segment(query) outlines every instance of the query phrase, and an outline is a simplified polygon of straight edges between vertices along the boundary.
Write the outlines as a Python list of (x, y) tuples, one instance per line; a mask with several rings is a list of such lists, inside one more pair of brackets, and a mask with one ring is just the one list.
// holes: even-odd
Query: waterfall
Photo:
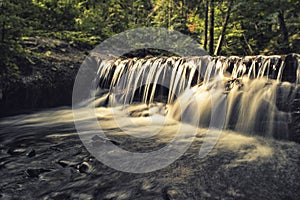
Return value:
[[(110, 98), (121, 104), (130, 104), (134, 102), (152, 103), (156, 101), (161, 101), (171, 105), (167, 115), (180, 121), (184, 115), (185, 122), (189, 123), (196, 119), (199, 121), (199, 126), (208, 127), (212, 120), (211, 115), (212, 106), (221, 106), (226, 107), (226, 118), (224, 124), (224, 128), (250, 134), (255, 134), (284, 139), (288, 139), (296, 132), (290, 126), (294, 116), (292, 108), (298, 107), (296, 98), (300, 81), (299, 54), (290, 54), (283, 56), (253, 56), (239, 57), (235, 56), (225, 57), (213, 57), (209, 56), (195, 57), (164, 57), (120, 59), (100, 62), (98, 73), (99, 87), (110, 91)], [(186, 102), (183, 107), (179, 105), (179, 100)]]

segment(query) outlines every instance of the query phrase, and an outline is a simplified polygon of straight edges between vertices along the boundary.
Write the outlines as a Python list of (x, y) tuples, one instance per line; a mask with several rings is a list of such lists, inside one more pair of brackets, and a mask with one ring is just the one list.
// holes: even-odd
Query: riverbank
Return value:
[(4, 116), (30, 112), (34, 110), (65, 105), (71, 105), (72, 99), (72, 91), (75, 78), (78, 70), (85, 57), (91, 49), (90, 46), (71, 43), (67, 41), (55, 38), (43, 37), (30, 37), (23, 40), (23, 48), (26, 53), (17, 59), (17, 66), (19, 73), (14, 76), (12, 75), (8, 77), (8, 80), (5, 80), (0, 91), (0, 117)]

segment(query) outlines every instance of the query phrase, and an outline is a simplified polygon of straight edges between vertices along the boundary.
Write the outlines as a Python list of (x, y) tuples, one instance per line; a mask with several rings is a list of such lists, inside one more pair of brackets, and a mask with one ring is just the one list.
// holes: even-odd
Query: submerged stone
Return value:
[(31, 169), (28, 169), (25, 171), (27, 176), (31, 178), (38, 178), (40, 174), (47, 172), (50, 172), (51, 170), (41, 168), (39, 169), (35, 169), (29, 168)]
[(30, 157), (34, 157), (36, 155), (36, 151), (33, 149), (29, 149), (31, 150), (27, 151), (26, 156)]
[(8, 149), (7, 153), (11, 155), (19, 155), (24, 153), (28, 150), (25, 148), (14, 148), (12, 147)]
[(84, 162), (78, 165), (77, 166), (78, 171), (81, 173), (90, 173), (91, 172), (93, 168), (91, 164), (87, 162)]

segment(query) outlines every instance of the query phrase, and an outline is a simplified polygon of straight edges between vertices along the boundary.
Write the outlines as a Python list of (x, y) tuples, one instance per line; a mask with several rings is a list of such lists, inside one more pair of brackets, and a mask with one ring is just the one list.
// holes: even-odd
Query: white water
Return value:
[[(168, 117), (202, 127), (210, 127), (230, 129), (249, 134), (258, 134), (264, 136), (285, 139), (289, 138), (291, 118), (291, 105), (295, 97), (299, 81), (299, 55), (291, 55), (286, 57), (278, 56), (262, 56), (239, 58), (241, 57), (208, 57), (210, 56), (185, 58), (169, 57), (142, 59), (120, 59), (113, 62), (101, 62), (98, 73), (101, 87), (107, 87), (111, 90), (108, 96), (110, 106), (125, 105), (138, 101), (145, 103), (160, 101), (168, 103)], [(212, 115), (212, 110), (223, 113)]]
[[(77, 135), (72, 110), (68, 108), (59, 108), (26, 115), (20, 115), (0, 120), (1, 158), (1, 197), (9, 199), (16, 197), (43, 199), (55, 198), (88, 199), (109, 199), (113, 198), (140, 199), (147, 195), (152, 199), (164, 198), (168, 192), (178, 194), (178, 199), (184, 199), (191, 196), (192, 199), (220, 198), (245, 198), (258, 199), (271, 195), (276, 199), (297, 198), (299, 194), (299, 144), (243, 135), (238, 133), (248, 133), (280, 138), (287, 138), (289, 133), (289, 123), (291, 116), (290, 104), (293, 100), (300, 74), (297, 67), (297, 82), (282, 82), (286, 77), (286, 66), (281, 63), (273, 75), (269, 61), (262, 64), (258, 61), (248, 66), (242, 64), (240, 58), (233, 57), (229, 59), (204, 57), (206, 58), (164, 58), (145, 60), (137, 60), (126, 65), (129, 60), (120, 61), (114, 66), (110, 63), (102, 64), (99, 68), (99, 79), (107, 89), (100, 89), (99, 97), (91, 102), (99, 107), (94, 109), (97, 122), (110, 140), (119, 143), (120, 148), (133, 152), (151, 152), (159, 149), (171, 142), (177, 133), (190, 135), (196, 129), (195, 141), (182, 157), (167, 167), (156, 172), (134, 175), (114, 170), (96, 161), (83, 146)], [(219, 127), (218, 122), (222, 121), (224, 109), (225, 113), (224, 129), (235, 129), (237, 132), (224, 130), (215, 147), (205, 159), (199, 159), (198, 152), (206, 138), (208, 130), (191, 126), (185, 122), (193, 124), (197, 122), (201, 126)], [(100, 131), (88, 126), (91, 119), (82, 112), (79, 119), (88, 128), (83, 134), (93, 137)], [(161, 93), (167, 97), (165, 102), (159, 102), (161, 97), (157, 98), (157, 91), (161, 83), (172, 89)], [(135, 95), (140, 96), (144, 103), (138, 102), (132, 97), (136, 89), (141, 91)], [(33, 157), (25, 155), (33, 149), (36, 153)], [(179, 142), (189, 143), (190, 137), (186, 137)], [(146, 87), (140, 88), (141, 79), (145, 81)], [(177, 96), (169, 91), (177, 91)], [(211, 120), (213, 110), (215, 118)], [(91, 146), (96, 141), (89, 141)], [(262, 76), (262, 74), (271, 74), (270, 76)], [(212, 81), (212, 76), (217, 78)], [(149, 83), (154, 84), (150, 88)], [(109, 154), (113, 152), (103, 152)]]
[[(212, 91), (204, 85), (192, 87), (192, 92), (185, 92), (180, 98), (186, 98), (186, 106), (182, 111), (176, 101), (169, 114), (175, 119), (179, 120), (184, 116), (188, 123), (194, 123), (193, 120), (198, 118), (199, 122), (199, 126), (208, 127), (212, 120), (221, 120), (219, 119), (212, 119), (211, 114), (212, 106), (216, 107), (221, 106), (226, 107), (226, 117), (223, 127), (226, 129), (232, 129), (242, 133), (257, 134), (270, 137), (274, 136), (278, 138), (285, 139), (289, 139), (289, 123), (291, 123), (291, 112), (279, 110), (276, 104), (279, 97), (277, 96), (280, 91), (280, 99), (287, 101), (294, 97), (294, 88), (292, 84), (287, 82), (283, 83), (259, 79), (261, 80), (243, 81), (243, 87), (239, 84), (233, 84), (231, 89), (226, 92), (221, 88)], [(288, 107), (289, 103), (285, 102)]]

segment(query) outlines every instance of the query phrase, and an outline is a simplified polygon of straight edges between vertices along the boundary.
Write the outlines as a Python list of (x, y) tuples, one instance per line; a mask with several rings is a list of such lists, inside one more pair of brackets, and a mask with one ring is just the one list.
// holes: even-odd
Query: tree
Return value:
[(128, 8), (127, 13), (129, 17), (129, 27), (132, 28), (147, 26), (148, 24), (148, 20), (147, 18), (151, 11), (152, 7), (152, 6), (149, 0), (130, 0), (132, 1), (127, 1), (129, 5)]
[(222, 25), (222, 30), (220, 34), (217, 46), (215, 50), (214, 56), (215, 55), (219, 55), (219, 54), (221, 50), (222, 46), (226, 31), (228, 23), (229, 23), (229, 19), (231, 12), (233, 4), (233, 0), (230, 0), (227, 10), (226, 16), (224, 20), (223, 27)]
[(25, 19), (24, 16), (27, 12), (27, 8), (29, 11), (32, 9), (30, 0), (18, 1), (8, 0), (6, 1), (1, 1), (0, 4), (0, 13), (1, 35), (1, 41), (2, 43), (6, 42), (10, 42), (12, 40), (16, 41), (16, 40), (22, 36), (22, 34), (26, 34), (30, 20)]
[(187, 27), (188, 21), (188, 10), (186, 2), (183, 0), (157, 0), (155, 5), (153, 9), (154, 13), (153, 14), (152, 23), (154, 26), (163, 27), (179, 31), (183, 33), (189, 33), (188, 26)]
[(209, 30), (210, 34), (209, 32), (210, 35), (209, 48), (209, 52), (212, 56), (214, 52), (214, 16), (215, 18), (214, 14), (215, 8), (214, 4), (214, 0), (210, 0), (210, 32)]
[(205, 7), (205, 21), (204, 36), (204, 49), (207, 50), (208, 38), (208, 25), (209, 9), (209, 0), (206, 0)]
[(125, 0), (111, 0), (108, 5), (108, 15), (105, 21), (107, 21), (106, 26), (107, 31), (110, 36), (116, 33), (119, 33), (129, 28), (128, 23), (129, 25), (129, 19), (126, 10), (128, 8), (126, 3), (128, 2)]

